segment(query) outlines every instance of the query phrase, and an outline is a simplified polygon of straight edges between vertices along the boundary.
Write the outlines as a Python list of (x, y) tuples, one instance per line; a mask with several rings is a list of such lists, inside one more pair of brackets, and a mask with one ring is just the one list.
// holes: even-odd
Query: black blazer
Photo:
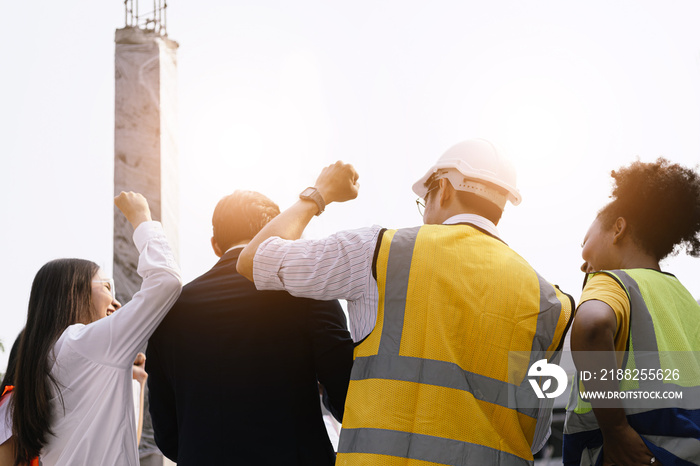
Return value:
[(236, 272), (236, 264), (241, 248), (227, 252), (212, 269), (184, 287), (181, 296), (150, 339), (147, 350), (147, 364), (150, 410), (157, 444), (163, 453), (180, 466), (212, 464), (263, 465), (332, 465), (336, 459), (321, 416), (317, 380), (323, 384), (335, 412), (342, 413), (352, 364), (353, 345), (341, 307), (337, 301), (318, 301), (293, 297), (284, 291), (257, 291), (252, 283)]

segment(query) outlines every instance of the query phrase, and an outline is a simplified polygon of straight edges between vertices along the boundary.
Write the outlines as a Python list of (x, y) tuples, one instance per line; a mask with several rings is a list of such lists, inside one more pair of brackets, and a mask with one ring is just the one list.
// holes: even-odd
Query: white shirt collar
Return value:
[(245, 244), (243, 245), (237, 245), (233, 246), (227, 250), (226, 251), (224, 254), (228, 254), (227, 253), (238, 248), (243, 248), (247, 245)]
[(483, 230), (500, 239), (500, 235), (495, 224), (489, 220), (479, 215), (473, 214), (468, 214), (458, 214), (449, 218), (442, 223), (445, 225), (463, 223), (468, 223), (480, 228)]

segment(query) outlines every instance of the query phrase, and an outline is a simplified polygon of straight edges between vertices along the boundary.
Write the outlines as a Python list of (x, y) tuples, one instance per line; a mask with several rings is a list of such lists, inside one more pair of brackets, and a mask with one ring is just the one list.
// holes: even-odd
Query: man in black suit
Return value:
[(248, 191), (237, 191), (219, 201), (214, 213), (212, 247), (220, 260), (213, 268), (184, 287), (181, 296), (148, 342), (147, 365), (150, 407), (157, 445), (166, 456), (181, 466), (213, 464), (260, 465), (332, 465), (336, 459), (321, 416), (318, 381), (325, 389), (331, 410), (338, 418), (342, 415), (352, 362), (353, 345), (342, 310), (337, 301), (317, 301), (294, 297), (283, 291), (257, 291), (252, 283), (236, 272), (236, 265), (241, 249), (270, 220), (279, 213), (278, 207), (264, 195)]

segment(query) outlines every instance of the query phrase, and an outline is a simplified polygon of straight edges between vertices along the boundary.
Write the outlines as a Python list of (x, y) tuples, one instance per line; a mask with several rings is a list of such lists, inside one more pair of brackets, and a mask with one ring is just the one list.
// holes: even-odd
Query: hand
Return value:
[[(602, 434), (604, 439), (603, 448), (604, 457), (603, 466), (612, 465), (624, 466), (633, 465), (650, 465), (653, 455), (637, 432), (631, 426), (627, 425)], [(657, 461), (653, 464), (656, 466), (662, 464)]]
[(138, 193), (130, 192), (121, 192), (114, 200), (115, 204), (120, 210), (135, 229), (143, 222), (152, 220), (148, 203), (144, 196)]
[(357, 181), (359, 176), (352, 165), (343, 163), (339, 161), (336, 163), (324, 168), (316, 181), (314, 186), (324, 198), (326, 206), (332, 202), (343, 202), (356, 198), (359, 190), (359, 184)]
[(132, 368), (132, 378), (137, 381), (142, 385), (144, 385), (148, 376), (147, 372), (145, 371), (145, 367), (146, 357), (144, 353), (139, 352), (137, 355)]

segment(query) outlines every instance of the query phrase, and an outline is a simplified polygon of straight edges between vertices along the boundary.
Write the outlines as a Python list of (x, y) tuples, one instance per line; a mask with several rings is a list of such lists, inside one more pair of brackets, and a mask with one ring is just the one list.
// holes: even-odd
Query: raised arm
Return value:
[(139, 254), (137, 272), (143, 279), (140, 289), (129, 302), (112, 314), (75, 330), (71, 345), (83, 355), (100, 363), (116, 366), (130, 367), (138, 353), (180, 294), (182, 283), (179, 270), (160, 223), (152, 221), (147, 202), (142, 195), (134, 193), (122, 193), (115, 198), (115, 203), (135, 229), (134, 242)]
[[(314, 215), (319, 213), (317, 204), (313, 200), (301, 199), (293, 205), (269, 222), (242, 251), (237, 262), (237, 271), (253, 282), (253, 261), (259, 245), (268, 238), (275, 236), (292, 240), (299, 239), (304, 230)], [(335, 202), (342, 202), (356, 198), (358, 194), (359, 186), (358, 180), (359, 176), (352, 165), (339, 162), (324, 168), (316, 181), (314, 187), (322, 197), (326, 205)]]

